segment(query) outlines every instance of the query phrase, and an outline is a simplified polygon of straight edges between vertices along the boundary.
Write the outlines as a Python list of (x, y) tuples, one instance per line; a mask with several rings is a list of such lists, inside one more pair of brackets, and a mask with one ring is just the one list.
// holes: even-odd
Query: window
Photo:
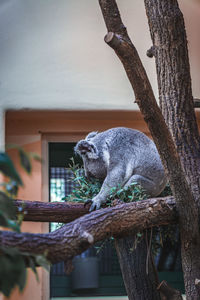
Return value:
[(52, 202), (58, 201), (59, 202), (65, 195), (65, 180), (62, 178), (56, 178), (50, 177), (50, 198)]

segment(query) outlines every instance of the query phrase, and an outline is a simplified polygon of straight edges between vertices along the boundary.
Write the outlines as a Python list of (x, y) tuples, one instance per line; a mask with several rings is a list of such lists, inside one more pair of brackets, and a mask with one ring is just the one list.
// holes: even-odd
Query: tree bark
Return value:
[(169, 172), (170, 184), (177, 189), (175, 189), (176, 193), (175, 195), (181, 197), (181, 196), (192, 197), (183, 173), (181, 167), (180, 161), (175, 148), (172, 138), (163, 118), (161, 111), (156, 102), (151, 86), (144, 68), (137, 52), (128, 35), (126, 28), (122, 22), (118, 8), (115, 0), (99, 0), (99, 2), (104, 19), (108, 32), (108, 33), (105, 37), (105, 42), (115, 50), (115, 52), (121, 61), (134, 91), (136, 100), (153, 137), (158, 149), (165, 168)]
[(20, 213), (24, 213), (24, 216), (23, 221), (46, 222), (51, 222), (68, 223), (90, 212), (88, 207), (84, 207), (84, 203), (60, 202), (49, 202), (33, 201), (15, 200), (14, 203), (17, 209)]
[[(169, 181), (179, 209), (180, 215), (180, 219), (182, 254), (182, 259), (187, 299), (199, 299), (200, 295), (194, 281), (200, 279), (200, 263), (198, 256), (200, 249), (199, 216), (199, 206), (200, 183), (199, 179), (200, 165), (200, 146), (198, 132), (193, 107), (186, 38), (183, 19), (176, 0), (164, 1), (166, 0), (145, 0), (146, 9), (153, 41), (153, 46), (148, 54), (156, 57), (159, 91), (162, 104), (161, 106), (165, 120), (157, 104), (145, 71), (139, 58), (138, 54), (127, 33), (126, 29), (121, 20), (119, 12), (115, 0), (99, 0), (101, 8), (108, 32), (105, 38), (106, 43), (114, 49), (122, 63), (135, 93), (136, 100), (153, 137), (168, 175)], [(166, 121), (169, 128), (169, 131), (165, 122)]]
[[(15, 200), (14, 203), (17, 209), (20, 213), (24, 213), (24, 217), (23, 221), (46, 222), (51, 222), (68, 223), (84, 215), (89, 213), (89, 206), (85, 207), (83, 203), (65, 202), (59, 203), (61, 202), (49, 202), (47, 203), (39, 201), (19, 200)], [(150, 207), (156, 205), (160, 202), (163, 207), (168, 205), (173, 206), (175, 210), (175, 202), (173, 196), (168, 197), (152, 198), (146, 200), (149, 206)], [(139, 208), (141, 202), (138, 202)]]
[[(122, 238), (115, 239), (115, 245), (123, 277), (125, 285), (129, 300), (142, 300), (146, 299), (151, 300), (160, 300), (160, 294), (157, 289), (159, 282), (157, 277), (157, 273), (154, 267), (153, 261), (151, 258), (151, 253), (147, 242), (144, 237), (140, 242), (136, 242), (136, 236), (133, 235)], [(134, 249), (135, 245), (137, 247)]]
[(161, 293), (163, 296), (162, 300), (183, 300), (182, 296), (180, 292), (180, 291), (177, 290), (168, 285), (166, 281), (162, 281), (157, 288)]
[[(138, 104), (155, 142), (159, 152), (170, 182), (171, 187), (175, 196), (181, 203), (188, 204), (188, 199), (192, 200), (188, 209), (194, 218), (198, 218), (198, 212), (196, 212), (194, 198), (185, 177), (177, 151), (171, 135), (166, 124), (160, 109), (158, 106), (152, 90), (151, 86), (144, 68), (137, 52), (128, 35), (125, 27), (121, 20), (117, 5), (115, 0), (99, 0), (101, 8), (108, 32), (105, 38), (105, 40), (115, 51), (122, 63), (135, 93), (136, 101)], [(182, 210), (182, 217), (187, 221), (188, 214), (185, 210)], [(191, 231), (192, 236), (196, 234), (196, 228), (192, 228)]]
[[(160, 104), (164, 118), (173, 137), (181, 162), (188, 185), (192, 193), (192, 197), (188, 198), (177, 198), (177, 203), (180, 213), (180, 227), (182, 251), (182, 261), (187, 299), (200, 299), (200, 293), (195, 284), (195, 280), (200, 278), (200, 263), (199, 259), (200, 245), (199, 220), (200, 204), (200, 200), (199, 196), (200, 192), (200, 142), (197, 124), (194, 109), (194, 105), (191, 86), (190, 68), (189, 63), (187, 45), (187, 41), (183, 16), (179, 8), (176, 0), (171, 0), (167, 1), (163, 0), (145, 0), (146, 10), (152, 39), (157, 72)], [(187, 214), (187, 218), (181, 217)], [(189, 205), (193, 208), (188, 210)]]
[(37, 254), (47, 254), (47, 258), (53, 263), (69, 260), (76, 255), (78, 255), (97, 242), (112, 236), (124, 236), (133, 232), (143, 231), (145, 229), (150, 227), (174, 223), (177, 222), (178, 216), (173, 198), (168, 197), (167, 199), (158, 198), (150, 201), (146, 200), (125, 204), (121, 204), (113, 207), (101, 209), (81, 217), (72, 222), (65, 225), (59, 229), (53, 232), (45, 234), (18, 233), (7, 231), (0, 231), (0, 245), (7, 247), (16, 247), (22, 251)]

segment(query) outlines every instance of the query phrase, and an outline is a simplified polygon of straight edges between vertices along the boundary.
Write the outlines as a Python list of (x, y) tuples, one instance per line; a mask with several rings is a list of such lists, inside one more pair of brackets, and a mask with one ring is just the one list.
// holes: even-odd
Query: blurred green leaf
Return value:
[(36, 255), (35, 257), (37, 264), (41, 266), (47, 270), (48, 272), (50, 269), (50, 264), (44, 255)]
[(19, 149), (20, 162), (22, 167), (23, 167), (25, 171), (29, 174), (31, 173), (32, 168), (30, 160), (30, 158), (26, 152), (22, 149)]
[(14, 205), (13, 200), (4, 193), (5, 192), (0, 191), (0, 211), (2, 211), (5, 216), (5, 217), (9, 218), (14, 219), (16, 215), (16, 209)]
[(29, 156), (35, 160), (39, 162), (42, 162), (42, 158), (40, 157), (41, 156), (34, 152), (29, 152)]
[(16, 196), (18, 191), (18, 187), (19, 188), (16, 182), (12, 180), (11, 181), (5, 184), (6, 191), (12, 196)]
[(7, 227), (8, 227), (8, 224), (7, 219), (2, 211), (0, 211), (0, 226)]
[(20, 232), (20, 227), (18, 223), (14, 221), (7, 218), (4, 214), (4, 212), (0, 211), (0, 226), (6, 227), (11, 229), (17, 232)]
[(35, 261), (30, 255), (28, 258), (30, 268), (31, 268), (35, 275), (38, 282), (39, 282), (39, 278), (36, 267), (35, 262)]
[(19, 233), (21, 232), (20, 229), (20, 227), (18, 223), (12, 220), (7, 219), (9, 220), (7, 220), (8, 227), (14, 231), (15, 231)]
[[(11, 292), (14, 287), (18, 286), (19, 290), (22, 291), (26, 283), (26, 274), (27, 274), (25, 262), (29, 262), (31, 268), (35, 274), (38, 281), (38, 276), (36, 268), (36, 265), (40, 265), (49, 270), (49, 265), (45, 257), (41, 255), (37, 255), (21, 252), (15, 248), (5, 248), (0, 246), (0, 290), (5, 296), (9, 297)], [(18, 185), (23, 185), (20, 177), (14, 166), (13, 162), (6, 153), (0, 153), (0, 171), (5, 175), (10, 178), (10, 181), (2, 183), (1, 186), (5, 189), (5, 193), (2, 191), (0, 191), (0, 226), (6, 227), (11, 229), (17, 232), (20, 232), (20, 225), (23, 219), (23, 213), (21, 207), (21, 214), (19, 209), (18, 211), (17, 220), (15, 220), (16, 216), (16, 209), (13, 202), (13, 196), (16, 196), (18, 189)], [(32, 169), (30, 159), (32, 158), (38, 160), (40, 160), (39, 156), (34, 153), (27, 153), (20, 147), (14, 144), (14, 147), (18, 150), (20, 158), (20, 162), (23, 168), (30, 174)]]
[(12, 160), (10, 158), (6, 153), (0, 152), (0, 170), (3, 174), (17, 182), (17, 184), (22, 186), (23, 184), (21, 179), (13, 164)]
[(9, 297), (10, 294), (12, 289), (17, 285), (19, 287), (20, 291), (22, 291), (25, 285), (26, 281), (26, 270), (25, 263), (23, 257), (17, 249), (13, 248), (6, 248), (0, 247), (0, 267), (1, 265), (0, 272), (0, 289), (3, 293), (5, 296)]

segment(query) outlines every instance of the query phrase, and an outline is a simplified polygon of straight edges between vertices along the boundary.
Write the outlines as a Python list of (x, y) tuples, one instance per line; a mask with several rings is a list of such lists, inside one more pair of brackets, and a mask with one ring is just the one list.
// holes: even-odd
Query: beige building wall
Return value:
[[(30, 177), (23, 171), (19, 165), (18, 155), (16, 150), (10, 150), (9, 152), (19, 171), (24, 183), (24, 187), (20, 188), (18, 198), (24, 200), (28, 200), (48, 201), (48, 141), (64, 142), (75, 141), (83, 137), (89, 132), (94, 130), (100, 131), (119, 126), (124, 126), (137, 129), (149, 135), (148, 129), (140, 113), (141, 112), (123, 111), (70, 111), (66, 112), (50, 111), (34, 111), (30, 112), (16, 111), (10, 111), (6, 113), (6, 143), (16, 143), (22, 146), (25, 150), (38, 153), (43, 158), (43, 164), (33, 161), (33, 170)], [(28, 279), (26, 287), (22, 295), (16, 288), (11, 295), (10, 300), (43, 300), (49, 300), (49, 277), (47, 273), (39, 267), (38, 271), (40, 280), (41, 281), (37, 282), (34, 275), (30, 270), (28, 273)], [(44, 223), (30, 222), (23, 222), (22, 230), (28, 232), (43, 233), (48, 231), (48, 224)], [(197, 113), (198, 124), (200, 125), (200, 113)]]
[[(24, 200), (29, 200), (48, 201), (48, 141), (76, 141), (92, 130), (99, 130), (99, 131), (118, 126), (125, 126), (135, 128), (148, 133), (147, 128), (139, 112), (119, 111), (70, 111), (66, 112), (46, 111), (35, 111), (31, 112), (15, 111), (6, 112), (6, 144), (20, 144), (25, 150), (38, 153), (43, 158), (43, 165), (33, 161), (33, 168), (31, 176), (28, 176), (20, 166), (19, 163), (18, 153), (15, 149), (8, 151), (21, 175), (25, 186), (19, 190), (18, 198)], [(33, 300), (49, 300), (49, 277), (47, 273), (39, 267), (39, 282), (36, 281), (34, 274), (29, 270), (26, 288), (22, 294), (15, 288), (9, 300), (27, 300), (31, 298)], [(48, 231), (48, 224), (33, 222), (23, 222), (22, 231), (27, 232), (41, 233)]]

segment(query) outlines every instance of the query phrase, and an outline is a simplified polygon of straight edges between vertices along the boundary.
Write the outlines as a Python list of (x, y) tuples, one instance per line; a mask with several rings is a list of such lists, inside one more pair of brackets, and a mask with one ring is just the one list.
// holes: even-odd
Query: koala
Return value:
[(84, 166), (85, 176), (89, 178), (94, 177), (103, 181), (103, 183), (99, 193), (91, 200), (92, 204), (90, 208), (90, 211), (101, 208), (102, 203), (106, 203), (106, 200), (110, 193), (111, 188), (119, 186), (126, 187), (135, 182), (141, 185), (143, 189), (147, 192), (149, 196), (156, 196), (161, 193), (165, 186), (167, 181), (162, 163), (155, 145), (153, 141), (140, 131), (123, 127), (117, 127), (99, 133), (97, 132), (92, 132), (88, 134), (84, 140), (80, 140), (76, 145), (74, 149), (76, 154), (80, 155), (82, 158)]

